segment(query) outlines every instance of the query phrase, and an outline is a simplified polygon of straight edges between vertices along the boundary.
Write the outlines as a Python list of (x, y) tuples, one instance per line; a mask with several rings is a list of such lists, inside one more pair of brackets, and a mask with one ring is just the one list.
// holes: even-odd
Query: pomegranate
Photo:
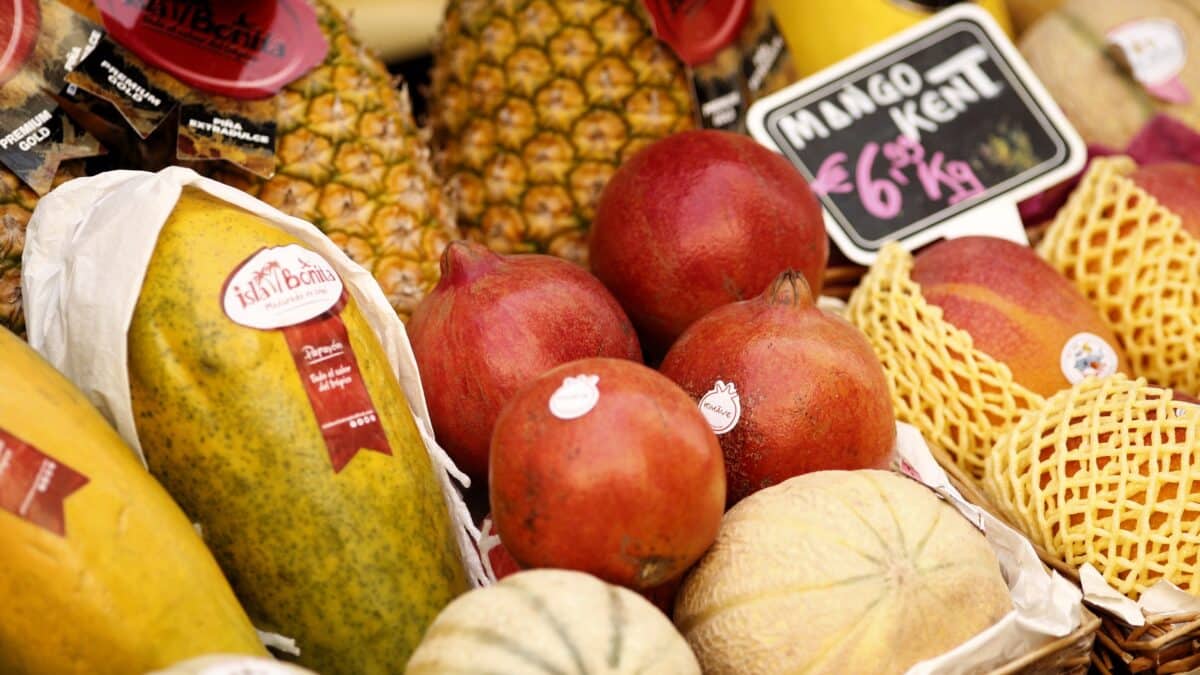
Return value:
[[(486, 558), (497, 581), (517, 572), (522, 569), (504, 546), (497, 535), (490, 515), (488, 515), (480, 526), (482, 540), (479, 547), (482, 555)], [(644, 589), (635, 589), (639, 593), (669, 617), (672, 615), (674, 602), (686, 574), (683, 574), (660, 585)]]
[(640, 590), (674, 581), (703, 554), (715, 539), (725, 504), (725, 475), (719, 442), (689, 396), (661, 374), (631, 361), (596, 357), (566, 364), (546, 372), (521, 390), (506, 405), (497, 420), (491, 445), (490, 494), (492, 517), (503, 544), (521, 566), (565, 568), (588, 572), (607, 581)]
[(819, 293), (829, 252), (821, 208), (801, 174), (783, 158), (743, 135), (713, 130), (695, 130), (672, 135), (647, 146), (617, 170), (602, 192), (590, 233), (589, 254), (592, 272), (612, 291), (639, 330), (646, 353), (660, 356), (689, 324), (719, 306), (758, 295), (781, 271), (790, 268), (801, 270), (811, 287)]
[(441, 259), (441, 280), (414, 312), (406, 328), (416, 358), (437, 440), (463, 470), (478, 480), (487, 477), (488, 449), (494, 423), (502, 405), (522, 386), (553, 366), (591, 356), (606, 356), (641, 361), (641, 353), (636, 334), (627, 316), (601, 283), (578, 266), (552, 256), (536, 255), (501, 256), (476, 243), (456, 240), (446, 248)]
[(753, 492), (803, 473), (834, 469), (886, 468), (895, 442), (895, 421), (885, 374), (867, 339), (847, 321), (817, 308), (803, 275), (791, 270), (784, 272), (760, 297), (720, 307), (694, 323), (667, 353), (660, 370), (692, 396), (718, 436), (724, 454), (730, 507)]
[(515, 561), (499, 539), (495, 531), (493, 520), (489, 514), (482, 522), (480, 526), (481, 536), (479, 551), (490, 567), (494, 576), (497, 581), (517, 572), (521, 571), (521, 567)]

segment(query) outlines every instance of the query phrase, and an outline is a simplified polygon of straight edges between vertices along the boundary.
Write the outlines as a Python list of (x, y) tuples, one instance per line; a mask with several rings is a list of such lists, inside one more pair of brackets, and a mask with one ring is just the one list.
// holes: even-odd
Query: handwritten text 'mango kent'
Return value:
[[(989, 58), (983, 47), (976, 45), (965, 49), (921, 74), (909, 64), (901, 62), (894, 65), (885, 73), (876, 73), (865, 80), (865, 90), (852, 83), (842, 87), (837, 94), (821, 101), (815, 106), (819, 116), (806, 107), (779, 120), (779, 129), (795, 149), (800, 150), (817, 137), (828, 138), (833, 131), (846, 129), (859, 119), (885, 108), (902, 134), (914, 140), (920, 140), (922, 131), (936, 132), (940, 124), (952, 121), (972, 103), (996, 97), (1003, 89), (1003, 84), (992, 80), (980, 66)], [(925, 90), (926, 83), (932, 87)]]

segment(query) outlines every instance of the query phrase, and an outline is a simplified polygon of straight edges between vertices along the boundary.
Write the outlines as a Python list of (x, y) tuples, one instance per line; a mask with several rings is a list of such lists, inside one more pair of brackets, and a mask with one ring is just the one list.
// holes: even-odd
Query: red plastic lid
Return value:
[(18, 72), (30, 55), (36, 43), (40, 30), (40, 3), (36, 0), (0, 0), (0, 83), (6, 82)]
[(655, 32), (659, 39), (667, 43), (686, 64), (695, 66), (712, 60), (720, 50), (732, 43), (738, 36), (751, 10), (752, 0), (642, 0), (653, 20)]
[(125, 0), (96, 0), (105, 26), (114, 39), (149, 63), (169, 73), (184, 83), (205, 91), (242, 99), (262, 98), (272, 95), (313, 68), (324, 59), (329, 48), (312, 8), (302, 0), (154, 0), (150, 2)]

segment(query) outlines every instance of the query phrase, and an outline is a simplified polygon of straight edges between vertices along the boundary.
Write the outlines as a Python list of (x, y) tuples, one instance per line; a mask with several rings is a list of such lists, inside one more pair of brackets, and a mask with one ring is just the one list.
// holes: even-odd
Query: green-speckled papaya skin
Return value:
[(221, 304), (222, 285), (237, 266), (261, 248), (299, 242), (242, 210), (188, 189), (163, 228), (148, 269), (128, 335), (131, 392), (138, 433), (152, 472), (203, 530), (203, 535), (257, 627), (294, 638), (303, 653), (297, 661), (326, 675), (400, 672), (436, 614), (468, 586), (442, 492), (403, 393), (376, 337), (352, 299), (341, 312), (364, 381), (384, 427), (393, 455), (361, 450), (336, 474), (284, 334), (241, 327), (226, 317)]

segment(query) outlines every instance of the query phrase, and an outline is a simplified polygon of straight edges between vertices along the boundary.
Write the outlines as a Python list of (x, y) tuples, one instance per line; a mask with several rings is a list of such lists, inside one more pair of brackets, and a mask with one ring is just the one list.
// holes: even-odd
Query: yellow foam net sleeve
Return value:
[(1029, 411), (999, 441), (987, 460), (984, 487), (997, 507), (1038, 545), (1075, 568), (1090, 561), (1114, 588), (1136, 599), (1145, 589), (1164, 578), (1192, 593), (1200, 593), (1200, 567), (1197, 563), (1200, 540), (1200, 439), (1197, 435), (1200, 407), (1172, 399), (1172, 390), (1149, 386), (1145, 380), (1116, 375), (1101, 379), (1090, 378), (1047, 399), (1045, 406)]
[(1060, 210), (1037, 249), (1039, 255), (1072, 281), (1092, 301), (1112, 327), (1130, 361), (1134, 376), (1146, 377), (1150, 382), (1195, 394), (1200, 393), (1200, 243), (1183, 229), (1179, 218), (1127, 178), (1137, 165), (1127, 157), (1096, 158), (1066, 205)]
[(912, 255), (894, 243), (885, 246), (850, 298), (846, 317), (865, 334), (881, 361), (888, 378), (897, 419), (916, 426), (941, 455), (938, 460), (952, 462), (977, 481), (982, 477), (985, 457), (1000, 434), (1028, 408), (1040, 406), (1043, 398), (1015, 382), (1009, 367), (975, 348), (971, 336), (943, 319), (942, 309), (926, 302), (917, 283), (911, 279)]

